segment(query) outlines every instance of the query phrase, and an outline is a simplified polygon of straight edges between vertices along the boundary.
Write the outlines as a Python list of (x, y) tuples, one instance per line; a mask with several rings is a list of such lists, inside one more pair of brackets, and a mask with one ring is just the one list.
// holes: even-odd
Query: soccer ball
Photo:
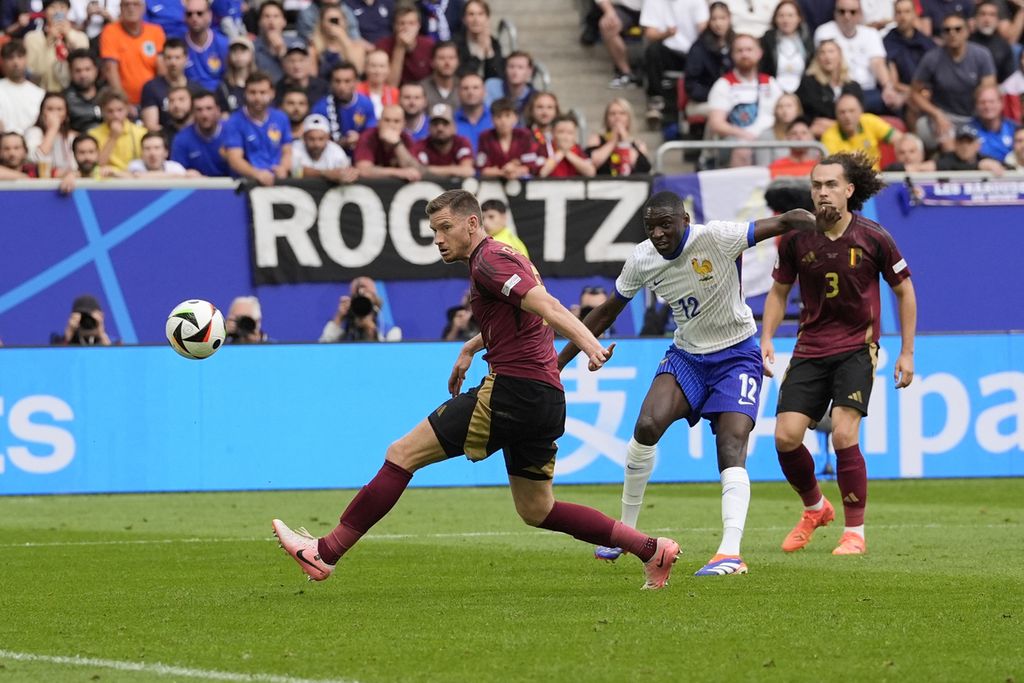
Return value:
[(183, 302), (175, 307), (169, 315), (165, 327), (166, 336), (172, 348), (183, 357), (197, 360), (209, 357), (223, 344), (225, 337), (225, 327), (223, 315), (214, 305), (204, 300), (192, 299)]

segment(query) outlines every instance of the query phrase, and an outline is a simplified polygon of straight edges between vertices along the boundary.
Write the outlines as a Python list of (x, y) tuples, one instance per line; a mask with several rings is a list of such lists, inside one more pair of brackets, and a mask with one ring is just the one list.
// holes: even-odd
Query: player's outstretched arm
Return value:
[[(582, 321), (585, 327), (589, 329), (595, 337), (604, 333), (612, 324), (627, 304), (628, 301), (616, 295), (609, 298), (603, 303), (592, 310)], [(560, 372), (579, 352), (579, 347), (570, 340), (558, 355), (558, 367)]]
[(897, 300), (901, 331), (901, 350), (894, 369), (894, 378), (897, 389), (906, 387), (912, 382), (914, 374), (914, 361), (913, 357), (917, 315), (916, 295), (910, 278), (906, 278), (893, 288)]
[(541, 317), (558, 333), (567, 338), (589, 357), (589, 370), (596, 371), (612, 356), (614, 344), (605, 349), (591, 331), (556, 299), (548, 293), (543, 286), (537, 285), (528, 291), (522, 300), (521, 307), (525, 310)]
[(774, 364), (775, 360), (773, 337), (784, 317), (786, 302), (793, 285), (785, 284), (775, 281), (766, 297), (762, 320), (761, 349), (763, 364), (763, 369), (765, 376), (774, 377), (773, 371), (770, 366)]
[(449, 378), (448, 385), (449, 392), (454, 398), (460, 391), (468, 370), (472, 363), (474, 355), (484, 348), (484, 344), (482, 338), (482, 334), (477, 334), (463, 345)]
[(804, 209), (793, 209), (780, 215), (754, 221), (754, 242), (760, 242), (794, 230), (809, 231), (819, 230), (819, 224), (814, 214)]

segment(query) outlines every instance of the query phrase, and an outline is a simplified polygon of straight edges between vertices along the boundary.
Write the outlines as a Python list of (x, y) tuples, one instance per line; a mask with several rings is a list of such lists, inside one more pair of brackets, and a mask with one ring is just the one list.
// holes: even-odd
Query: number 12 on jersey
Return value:
[(700, 303), (697, 298), (693, 296), (689, 296), (681, 299), (678, 302), (682, 309), (686, 319), (689, 320), (697, 316), (700, 312)]

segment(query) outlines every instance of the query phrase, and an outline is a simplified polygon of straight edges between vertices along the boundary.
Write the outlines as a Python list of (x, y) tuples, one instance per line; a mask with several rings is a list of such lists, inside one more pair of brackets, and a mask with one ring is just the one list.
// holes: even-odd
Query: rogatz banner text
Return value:
[(425, 213), (426, 204), (443, 191), (460, 187), (474, 192), (480, 200), (499, 199), (509, 207), (509, 221), (528, 248), (530, 257), (543, 276), (616, 276), (636, 244), (646, 238), (639, 211), (649, 195), (649, 179), (634, 179), (483, 182), (477, 180), (403, 183), (385, 181), (355, 185), (334, 186), (318, 180), (302, 180), (249, 191), (255, 285), (309, 282), (345, 282), (360, 274), (385, 279), (465, 277), (465, 268), (453, 268), (441, 262)]

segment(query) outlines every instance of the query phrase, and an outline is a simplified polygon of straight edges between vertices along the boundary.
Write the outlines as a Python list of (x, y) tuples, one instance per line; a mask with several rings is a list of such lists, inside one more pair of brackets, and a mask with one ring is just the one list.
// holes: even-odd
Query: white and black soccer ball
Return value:
[(165, 327), (166, 336), (172, 348), (183, 357), (197, 360), (207, 358), (213, 354), (223, 345), (225, 337), (225, 325), (222, 313), (212, 304), (204, 300), (192, 299), (177, 305), (168, 316)]

